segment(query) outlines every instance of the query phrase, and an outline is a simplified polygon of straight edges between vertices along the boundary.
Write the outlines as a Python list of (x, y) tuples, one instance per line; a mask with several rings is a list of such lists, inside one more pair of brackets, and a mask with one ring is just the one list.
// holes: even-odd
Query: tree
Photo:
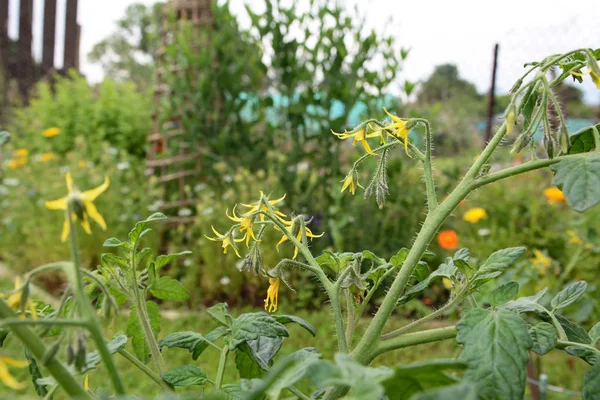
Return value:
[(480, 100), (482, 96), (477, 93), (476, 87), (471, 83), (460, 78), (457, 66), (453, 64), (443, 64), (435, 67), (434, 71), (426, 81), (422, 83), (418, 98), (418, 102), (429, 104), (434, 103), (439, 101), (444, 102), (456, 97), (469, 98), (476, 100)]
[(160, 18), (162, 14), (163, 3), (159, 2), (149, 6), (137, 3), (130, 5), (126, 10), (125, 16), (117, 22), (118, 30), (95, 45), (88, 56), (90, 61), (100, 63), (108, 77), (120, 81), (132, 81), (141, 89), (147, 88), (153, 77), (154, 67), (153, 59), (157, 48), (160, 23)]

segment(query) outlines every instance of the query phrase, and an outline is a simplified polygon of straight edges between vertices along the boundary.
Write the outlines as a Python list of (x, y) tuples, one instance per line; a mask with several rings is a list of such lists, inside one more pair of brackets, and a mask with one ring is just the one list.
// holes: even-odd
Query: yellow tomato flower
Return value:
[(547, 271), (550, 267), (552, 263), (551, 259), (540, 251), (534, 248), (534, 258), (530, 259), (531, 262), (541, 275), (546, 275)]
[(239, 230), (241, 234), (245, 232), (244, 238), (246, 241), (247, 248), (249, 245), (250, 238), (251, 239), (258, 241), (255, 236), (253, 231), (252, 224), (254, 217), (240, 217), (236, 215), (235, 210), (236, 206), (235, 205), (232, 211), (232, 217), (228, 213), (228, 208), (226, 211), (226, 216), (233, 221), (240, 224)]
[(600, 88), (600, 78), (594, 71), (590, 69), (587, 73), (571, 72), (571, 75), (579, 77), (589, 74), (592, 80), (599, 90)]
[[(7, 297), (6, 302), (13, 310), (17, 311), (21, 309), (28, 309), (31, 315), (32, 319), (37, 320), (37, 313), (35, 305), (31, 299), (27, 299), (27, 302), (22, 306), (22, 290), (20, 277), (17, 276), (15, 279), (14, 287), (17, 291)], [(22, 314), (21, 317), (24, 318), (26, 314)]]
[[(70, 173), (66, 173), (66, 183), (68, 190), (68, 195), (60, 199), (45, 202), (45, 206), (49, 209), (54, 210), (68, 210), (69, 201), (72, 205), (72, 218), (73, 222), (80, 220), (82, 226), (86, 233), (91, 234), (91, 228), (89, 222), (88, 217), (97, 222), (103, 230), (107, 230), (106, 222), (93, 203), (93, 201), (109, 187), (109, 178), (105, 177), (104, 183), (96, 188), (82, 192), (81, 193), (74, 184)], [(70, 231), (69, 219), (66, 216), (61, 238), (64, 243), (69, 235)]]
[[(250, 209), (241, 215), (241, 217), (247, 217), (259, 212), (263, 212), (267, 213), (268, 209), (267, 205), (260, 200), (258, 201), (248, 204), (241, 203), (241, 207), (242, 206)], [(285, 199), (286, 195), (285, 193), (281, 198), (272, 200), (267, 200), (270, 206), (274, 208)], [(283, 213), (275, 209), (274, 210), (275, 215), (283, 222), (287, 216)], [(262, 213), (260, 216), (260, 221), (264, 221), (265, 217)], [(264, 196), (264, 193), (260, 190), (260, 196), (261, 200)]]
[(222, 241), (223, 254), (227, 254), (228, 247), (232, 247), (236, 255), (241, 258), (239, 251), (235, 243), (240, 242), (244, 240), (244, 238), (238, 239), (233, 238), (228, 233), (227, 235), (221, 234), (212, 226), (211, 227), (212, 229), (216, 236), (216, 237), (212, 238), (205, 235), (206, 238), (212, 241)]
[(344, 179), (343, 184), (341, 191), (342, 192), (344, 192), (348, 187), (350, 192), (353, 196), (355, 193), (356, 187), (364, 188), (360, 184), (357, 179), (355, 181), (354, 177), (355, 178), (353, 173), (351, 173)]
[(408, 150), (408, 142), (409, 144), (408, 138), (409, 130), (405, 127), (408, 120), (400, 118), (389, 113), (385, 106), (384, 109), (385, 113), (389, 116), (392, 121), (391, 124), (382, 129), (392, 130), (392, 135), (396, 137), (400, 138), (404, 141), (405, 149), (406, 154), (409, 155)]
[(13, 152), (14, 157), (24, 157), (28, 156), (29, 152), (27, 149), (20, 148), (22, 149), (18, 149)]
[(372, 150), (366, 139), (371, 138), (377, 137), (381, 137), (381, 131), (377, 131), (369, 134), (366, 134), (365, 130), (366, 129), (362, 128), (355, 131), (345, 132), (341, 133), (337, 133), (332, 130), (331, 132), (339, 138), (343, 140), (349, 138), (353, 138), (353, 146), (360, 142), (364, 148), (368, 153), (372, 155), (376, 155)]
[(472, 224), (478, 223), (479, 221), (483, 219), (487, 219), (488, 217), (486, 210), (482, 208), (478, 207), (476, 208), (472, 208), (466, 211), (463, 216), (463, 220), (464, 220)]
[(267, 291), (267, 297), (264, 302), (265, 302), (265, 310), (269, 312), (276, 312), (278, 304), (278, 293), (280, 282), (280, 278), (269, 278), (270, 285)]
[(443, 277), (442, 282), (443, 286), (448, 290), (450, 290), (452, 289), (454, 285), (452, 281), (450, 279), (444, 278)]
[(56, 127), (52, 127), (43, 131), (43, 136), (47, 138), (50, 138), (58, 135), (59, 133), (60, 135), (60, 129)]
[[(305, 227), (306, 237), (311, 239), (314, 238), (318, 238), (323, 236), (324, 232), (319, 235), (315, 235), (309, 227)], [(282, 237), (276, 246), (277, 252), (279, 246), (289, 240), (288, 236), (284, 233)], [(287, 226), (286, 230), (291, 234), (292, 225), (292, 221), (283, 221)], [(299, 229), (296, 235), (296, 239), (301, 242), (302, 240), (302, 231), (303, 230)], [(298, 247), (295, 247), (294, 252), (292, 259), (295, 260), (297, 256), (299, 251)], [(277, 226), (275, 229), (280, 230)]]
[(43, 162), (45, 162), (53, 160), (57, 157), (56, 156), (55, 154), (51, 152), (49, 152), (41, 154), (40, 159)]
[(27, 384), (22, 382), (18, 382), (11, 374), (8, 368), (10, 366), (18, 368), (24, 368), (29, 366), (28, 362), (24, 361), (20, 361), (8, 356), (0, 356), (0, 379), (5, 385), (14, 390), (21, 390), (27, 387)]
[(551, 187), (553, 188), (548, 188), (543, 191), (544, 196), (547, 198), (549, 204), (560, 203), (558, 202), (563, 202), (565, 201), (565, 197), (562, 191), (556, 187)]

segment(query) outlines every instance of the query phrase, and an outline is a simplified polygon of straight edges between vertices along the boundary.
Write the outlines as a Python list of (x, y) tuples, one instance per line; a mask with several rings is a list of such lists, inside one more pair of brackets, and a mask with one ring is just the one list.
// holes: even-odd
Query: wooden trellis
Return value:
[[(159, 206), (161, 210), (171, 215), (176, 214), (175, 210), (197, 204), (195, 199), (186, 197), (185, 188), (186, 184), (200, 172), (199, 162), (189, 163), (200, 159), (201, 154), (191, 148), (190, 141), (185, 139), (187, 134), (182, 124), (181, 111), (171, 116), (165, 121), (162, 105), (163, 101), (166, 97), (174, 94), (172, 89), (164, 79), (167, 72), (178, 74), (186, 73), (180, 66), (169, 64), (165, 56), (167, 47), (175, 29), (179, 29), (183, 23), (191, 24), (193, 30), (213, 26), (213, 16), (211, 6), (211, 0), (170, 0), (165, 4), (157, 53), (154, 93), (154, 111), (152, 117), (151, 131), (148, 137), (147, 166), (147, 174), (155, 176), (157, 180), (162, 186), (163, 199)], [(193, 216), (179, 216), (170, 219), (170, 223), (185, 223), (193, 220)], [(166, 199), (165, 195), (177, 190), (177, 200)], [(203, 43), (193, 43), (191, 47), (196, 48)], [(176, 19), (176, 24), (171, 23), (174, 15)]]
[[(70, 68), (79, 69), (79, 48), (81, 28), (77, 23), (78, 0), (66, 0), (64, 11), (65, 15), (64, 53), (63, 69), (56, 68), (54, 59), (56, 38), (57, 0), (44, 0), (43, 5), (42, 55), (41, 63), (36, 62), (32, 53), (34, 11), (33, 0), (12, 0), (19, 1), (18, 30), (18, 37), (15, 42), (8, 36), (9, 14), (9, 4), (11, 0), (0, 0), (0, 79), (4, 79), (5, 83), (12, 81), (16, 81), (22, 98), (27, 101), (30, 90), (37, 80), (57, 72), (64, 73)], [(8, 93), (0, 93), (4, 99)], [(1, 88), (7, 85), (0, 85)]]

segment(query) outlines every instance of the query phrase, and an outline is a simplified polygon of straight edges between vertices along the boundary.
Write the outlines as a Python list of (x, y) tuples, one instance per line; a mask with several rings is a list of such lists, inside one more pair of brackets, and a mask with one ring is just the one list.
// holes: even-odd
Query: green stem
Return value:
[(471, 186), (473, 190), (494, 182), (517, 175), (546, 167), (557, 163), (569, 157), (574, 157), (574, 155), (567, 155), (563, 156), (559, 156), (552, 159), (544, 159), (531, 161), (526, 163), (504, 169), (481, 177), (472, 182)]
[[(44, 365), (50, 374), (71, 398), (87, 399), (91, 399), (91, 397), (63, 363), (55, 357), (51, 357)], [(18, 338), (37, 360), (42, 360), (47, 353), (47, 348), (41, 339), (26, 325), (15, 325), (10, 328), (14, 335)], [(17, 316), (4, 300), (0, 300), (0, 319), (16, 319)]]
[(356, 319), (355, 324), (358, 324), (358, 322), (363, 315), (365, 310), (371, 299), (379, 287), (382, 282), (384, 282), (387, 277), (397, 268), (391, 267), (385, 272), (381, 278), (374, 283), (373, 287), (369, 290), (367, 294), (361, 303), (357, 312), (356, 313)]
[(382, 354), (393, 350), (412, 346), (427, 343), (449, 339), (455, 337), (457, 333), (455, 326), (448, 326), (450, 327), (439, 328), (401, 335), (385, 341), (379, 341), (372, 355), (372, 359)]
[(546, 310), (546, 312), (549, 316), (551, 319), (554, 326), (557, 331), (559, 340), (564, 341), (568, 340), (568, 338), (564, 329), (560, 323), (554, 315), (553, 312)]
[(0, 320), (0, 328), (12, 327), (20, 325), (24, 325), (65, 326), (70, 326), (83, 327), (87, 328), (90, 324), (86, 321), (79, 320), (57, 319), (46, 319), (38, 320), (19, 318), (8, 318), (6, 319)]
[(426, 153), (424, 163), (424, 174), (426, 189), (428, 208), (430, 212), (435, 210), (438, 204), (437, 198), (435, 190), (435, 186), (432, 169), (432, 138), (431, 127), (429, 121), (422, 119), (414, 119), (421, 123), (425, 126), (426, 130)]
[(108, 349), (104, 338), (98, 323), (95, 310), (92, 306), (88, 297), (84, 289), (83, 284), (76, 227), (72, 218), (73, 212), (72, 203), (68, 201), (67, 213), (66, 217), (68, 221), (70, 229), (70, 246), (73, 263), (73, 269), (71, 278), (76, 300), (79, 306), (83, 317), (89, 321), (88, 329), (90, 332), (111, 379), (116, 394), (120, 395), (125, 394), (125, 389), (122, 380), (114, 362), (112, 355)]
[(299, 399), (306, 400), (311, 400), (311, 398), (306, 395), (300, 391), (300, 390), (293, 386), (292, 386), (287, 389), (293, 394), (296, 395)]
[(120, 355), (121, 355), (145, 374), (150, 378), (156, 383), (162, 386), (164, 382), (161, 377), (160, 377), (144, 364), (133, 355), (124, 349), (117, 350)]
[(60, 386), (61, 385), (55, 385), (51, 387), (51, 388), (44, 397), (43, 400), (52, 400), (55, 394)]
[(221, 350), (221, 354), (220, 356), (217, 374), (215, 381), (215, 390), (219, 390), (221, 387), (223, 380), (225, 370), (226, 362), (229, 351), (229, 346), (227, 343)]
[(450, 311), (456, 306), (462, 302), (468, 295), (468, 289), (469, 287), (466, 283), (465, 286), (452, 300), (442, 307), (420, 319), (417, 320), (405, 326), (381, 336), (381, 340), (388, 340), (392, 338), (400, 335), (412, 329), (445, 314)]
[(352, 344), (353, 335), (355, 330), (356, 324), (355, 310), (353, 298), (349, 290), (347, 288), (344, 292), (346, 297), (347, 319), (346, 332), (345, 336), (347, 345), (350, 347)]
[(579, 246), (571, 258), (564, 271), (560, 276), (558, 280), (557, 287), (561, 287), (564, 282), (568, 277), (570, 273), (577, 264), (578, 261), (584, 249), (583, 246)]

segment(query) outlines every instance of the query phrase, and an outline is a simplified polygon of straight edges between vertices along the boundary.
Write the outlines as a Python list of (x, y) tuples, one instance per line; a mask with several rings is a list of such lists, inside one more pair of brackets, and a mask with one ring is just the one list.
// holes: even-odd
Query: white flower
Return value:
[(117, 164), (117, 169), (119, 170), (123, 170), (131, 168), (130, 167), (130, 163), (126, 161), (125, 162), (121, 162)]
[(188, 208), (183, 208), (178, 211), (178, 216), (183, 217), (187, 217), (192, 215), (192, 210)]
[(19, 179), (13, 178), (6, 178), (8, 179), (4, 179), (4, 184), (7, 186), (18, 186), (20, 182)]
[(199, 183), (201, 184), (195, 185), (193, 189), (196, 193), (201, 191), (205, 189), (208, 186), (204, 183)]
[(193, 263), (193, 262), (190, 258), (186, 258), (183, 263), (184, 266), (186, 267), (190, 267)]
[(68, 171), (69, 173), (69, 167), (67, 166), (63, 166), (59, 168), (59, 172), (63, 175), (67, 173)]
[(484, 228), (478, 230), (478, 234), (481, 236), (488, 236), (490, 233), (490, 229)]
[(113, 147), (110, 147), (106, 149), (106, 153), (112, 155), (117, 155), (118, 153), (118, 149)]
[(8, 194), (8, 190), (5, 186), (1, 185), (0, 186), (0, 195), (4, 195)]
[(224, 174), (223, 179), (226, 183), (230, 183), (234, 180), (233, 179), (230, 175), (225, 175)]
[(203, 215), (208, 215), (212, 214), (214, 210), (212, 209), (214, 208), (211, 207), (204, 209), (202, 212)]
[(231, 279), (229, 277), (225, 276), (220, 279), (220, 283), (223, 285), (228, 285), (231, 281)]

